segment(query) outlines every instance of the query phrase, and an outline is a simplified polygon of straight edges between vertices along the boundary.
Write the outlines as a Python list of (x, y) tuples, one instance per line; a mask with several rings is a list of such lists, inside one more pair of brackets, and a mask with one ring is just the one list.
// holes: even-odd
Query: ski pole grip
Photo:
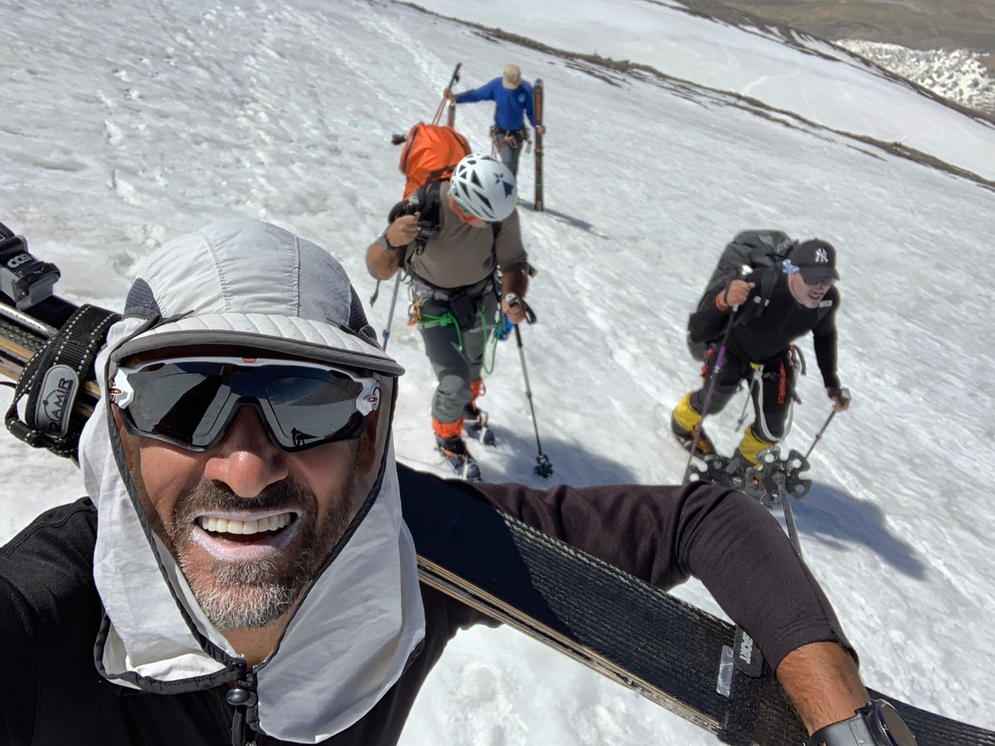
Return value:
[(508, 294), (506, 297), (509, 307), (513, 307), (518, 305), (522, 305), (525, 315), (525, 319), (528, 324), (533, 324), (537, 321), (537, 316), (527, 302), (522, 298), (514, 294)]
[[(749, 275), (752, 269), (749, 265), (745, 264), (740, 267), (740, 272), (737, 278), (733, 279), (739, 279), (744, 278)], [(739, 310), (740, 306), (738, 304), (732, 307), (733, 314), (736, 314)], [(726, 298), (728, 298), (728, 286), (726, 292)], [(731, 281), (730, 284), (731, 287)]]

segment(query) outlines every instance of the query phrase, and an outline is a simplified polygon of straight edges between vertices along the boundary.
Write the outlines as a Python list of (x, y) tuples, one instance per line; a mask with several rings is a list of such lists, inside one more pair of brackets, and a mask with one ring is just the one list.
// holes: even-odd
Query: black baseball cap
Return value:
[(811, 239), (801, 243), (792, 250), (789, 256), (791, 264), (798, 268), (807, 284), (815, 284), (821, 280), (831, 278), (835, 280), (839, 280), (839, 275), (835, 267), (836, 251), (834, 247), (826, 241), (818, 239)]

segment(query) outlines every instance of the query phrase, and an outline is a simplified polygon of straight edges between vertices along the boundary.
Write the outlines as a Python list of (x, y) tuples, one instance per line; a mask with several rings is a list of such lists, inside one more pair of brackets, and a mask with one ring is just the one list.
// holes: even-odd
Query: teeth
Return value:
[(288, 525), (293, 520), (290, 512), (255, 520), (246, 521), (209, 517), (200, 518), (199, 522), (203, 530), (214, 533), (247, 534), (279, 530)]

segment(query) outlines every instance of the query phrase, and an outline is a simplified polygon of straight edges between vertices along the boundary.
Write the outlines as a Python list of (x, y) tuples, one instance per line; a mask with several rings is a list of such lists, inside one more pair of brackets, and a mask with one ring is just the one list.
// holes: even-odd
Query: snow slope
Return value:
[(910, 86), (901, 91), (894, 81), (834, 45), (800, 33), (785, 35), (770, 29), (744, 28), (689, 12), (677, 1), (642, 0), (545, 0), (540, 5), (530, 0), (506, 0), (499, 15), (490, 3), (473, 0), (425, 0), (419, 4), (432, 11), (531, 37), (554, 47), (649, 65), (676, 78), (758, 99), (769, 106), (789, 111), (819, 125), (888, 142), (899, 142), (990, 180), (995, 179), (995, 152), (991, 125), (936, 106)]
[[(522, 331), (540, 432), (559, 480), (577, 485), (627, 481), (671, 483), (680, 478), (686, 460), (667, 432), (670, 409), (698, 379), (684, 347), (684, 323), (723, 244), (742, 228), (771, 227), (832, 240), (841, 252), (840, 373), (855, 398), (851, 411), (836, 419), (812, 456), (815, 487), (795, 511), (807, 558), (860, 651), (868, 684), (929, 709), (995, 729), (989, 695), (995, 676), (983, 652), (992, 647), (995, 518), (986, 468), (995, 463), (995, 347), (990, 330), (994, 193), (970, 181), (902, 159), (817, 125), (909, 142), (990, 179), (995, 172), (995, 131), (851, 63), (832, 63), (770, 38), (635, 0), (574, 2), (569, 23), (552, 0), (539, 7), (510, 0), (499, 25), (567, 50), (640, 60), (679, 78), (747, 94), (811, 120), (810, 126), (714, 91), (642, 74), (624, 74), (484, 37), (465, 27), (395, 3), (252, 0), (238, 5), (122, 0), (93, 5), (0, 2), (0, 100), (7, 102), (0, 123), (0, 219), (28, 237), (34, 254), (61, 266), (61, 294), (119, 308), (137, 259), (171, 237), (225, 216), (264, 217), (316, 241), (342, 260), (364, 299), (373, 294), (362, 256), (404, 187), (390, 135), (432, 115), (454, 62), (464, 61), (464, 85), (487, 81), (510, 60), (547, 84), (546, 215), (522, 210), (527, 246), (540, 271), (529, 296), (541, 320)], [(405, 744), (714, 744), (703, 732), (510, 630), (461, 633), (429, 680), (401, 740)], [(43, 509), (83, 494), (76, 469), (1, 434), (0, 541), (9, 538)], [(516, 349), (501, 345), (485, 400), (502, 443), (481, 458), (487, 478), (532, 483), (535, 443)], [(429, 430), (429, 401), (435, 383), (418, 336), (398, 310), (390, 350), (406, 368), (396, 421), (397, 454), (416, 468), (442, 470)], [(830, 410), (806, 339), (810, 367), (788, 446), (805, 450)], [(491, 115), (488, 103), (459, 107), (459, 124), (482, 149)], [(430, 8), (498, 26), (486, 4), (432, 0)], [(711, 422), (719, 446), (733, 448), (739, 400)], [(715, 613), (715, 604), (696, 582), (677, 593)], [(369, 311), (374, 324), (386, 323), (386, 299)], [(530, 159), (523, 159), (522, 195), (531, 194)]]
[(874, 42), (862, 40), (836, 40), (835, 44), (842, 46), (910, 80), (920, 84), (949, 99), (970, 108), (989, 113), (995, 113), (995, 83), (982, 60), (985, 55), (965, 49), (946, 50), (940, 49), (918, 50), (895, 44)]

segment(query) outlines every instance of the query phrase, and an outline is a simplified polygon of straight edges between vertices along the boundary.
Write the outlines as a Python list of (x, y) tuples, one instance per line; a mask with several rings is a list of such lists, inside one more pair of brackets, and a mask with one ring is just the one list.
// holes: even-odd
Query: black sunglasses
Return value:
[(259, 413), (271, 440), (282, 452), (295, 453), (326, 443), (357, 438), (361, 434), (368, 415), (380, 406), (380, 385), (376, 379), (327, 365), (287, 360), (219, 357), (166, 359), (118, 369), (111, 383), (112, 400), (119, 408), (128, 433), (158, 440), (195, 452), (205, 452), (220, 444), (240, 405), (253, 406)]

